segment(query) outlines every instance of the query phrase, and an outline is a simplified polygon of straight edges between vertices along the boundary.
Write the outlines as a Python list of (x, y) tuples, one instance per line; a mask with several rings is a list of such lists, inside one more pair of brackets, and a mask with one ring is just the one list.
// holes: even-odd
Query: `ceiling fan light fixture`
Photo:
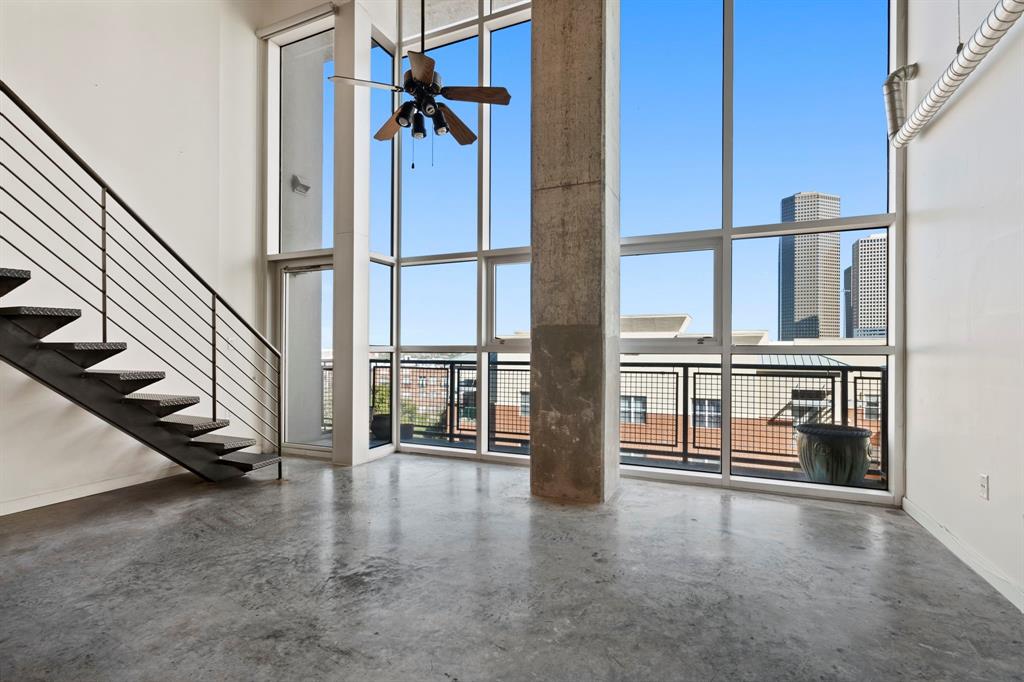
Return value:
[(432, 118), (433, 121), (434, 131), (436, 135), (441, 136), (447, 134), (449, 130), (443, 111), (438, 109)]
[(400, 108), (396, 117), (396, 122), (402, 127), (409, 127), (412, 125), (415, 111), (415, 104), (411, 101), (406, 101)]
[(424, 114), (429, 117), (433, 117), (438, 109), (436, 103), (432, 97), (426, 97), (423, 101), (423, 106), (421, 107)]
[(421, 112), (417, 111), (413, 114), (412, 127), (412, 137), (415, 139), (423, 139), (426, 135), (425, 120), (424, 116)]

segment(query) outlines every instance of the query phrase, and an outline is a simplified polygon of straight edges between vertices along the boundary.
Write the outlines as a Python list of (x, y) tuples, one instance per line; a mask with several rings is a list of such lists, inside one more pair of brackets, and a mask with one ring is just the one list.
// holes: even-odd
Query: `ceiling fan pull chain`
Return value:
[(415, 153), (416, 145), (415, 138), (413, 138), (412, 141), (412, 160), (411, 169), (415, 171)]

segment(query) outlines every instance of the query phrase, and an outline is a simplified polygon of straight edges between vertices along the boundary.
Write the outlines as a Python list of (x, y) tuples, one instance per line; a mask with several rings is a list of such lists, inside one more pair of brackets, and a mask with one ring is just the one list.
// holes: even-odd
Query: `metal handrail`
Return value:
[(66, 154), (105, 191), (108, 197), (116, 201), (126, 213), (130, 216), (191, 275), (234, 316), (279, 359), (282, 353), (259, 332), (197, 272), (152, 228), (120, 196), (94, 169), (90, 166), (2, 80), (0, 80), (0, 91), (14, 102), (19, 109), (34, 123)]

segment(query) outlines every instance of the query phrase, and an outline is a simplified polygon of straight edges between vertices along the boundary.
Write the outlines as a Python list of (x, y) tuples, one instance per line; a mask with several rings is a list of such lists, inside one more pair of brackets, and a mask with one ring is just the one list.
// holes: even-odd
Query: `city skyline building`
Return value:
[(849, 308), (851, 336), (857, 338), (885, 338), (887, 327), (887, 233), (881, 232), (857, 240), (852, 246), (852, 255), (850, 297), (850, 308)]
[(851, 338), (855, 335), (853, 334), (852, 279), (853, 269), (850, 265), (843, 270), (843, 334), (844, 338)]
[[(778, 326), (779, 340), (786, 341), (802, 338), (836, 338), (840, 336), (840, 237), (837, 232), (785, 236), (779, 238), (778, 273)], [(799, 192), (781, 200), (781, 222), (800, 222), (836, 218), (840, 217), (840, 196), (817, 192)]]

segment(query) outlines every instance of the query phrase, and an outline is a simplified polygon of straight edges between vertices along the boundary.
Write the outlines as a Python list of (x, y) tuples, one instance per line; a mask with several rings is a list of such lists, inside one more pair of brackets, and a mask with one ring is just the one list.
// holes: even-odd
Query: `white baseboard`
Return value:
[(169, 464), (159, 469), (82, 484), (58, 490), (54, 490), (9, 500), (0, 501), (0, 516), (7, 515), (84, 497), (155, 480), (182, 473), (186, 470), (174, 464)]
[(957, 557), (988, 582), (1022, 612), (1024, 612), (1024, 584), (1019, 584), (996, 568), (983, 556), (955, 535), (930, 514), (908, 498), (904, 497), (902, 505), (905, 512), (933, 535)]

